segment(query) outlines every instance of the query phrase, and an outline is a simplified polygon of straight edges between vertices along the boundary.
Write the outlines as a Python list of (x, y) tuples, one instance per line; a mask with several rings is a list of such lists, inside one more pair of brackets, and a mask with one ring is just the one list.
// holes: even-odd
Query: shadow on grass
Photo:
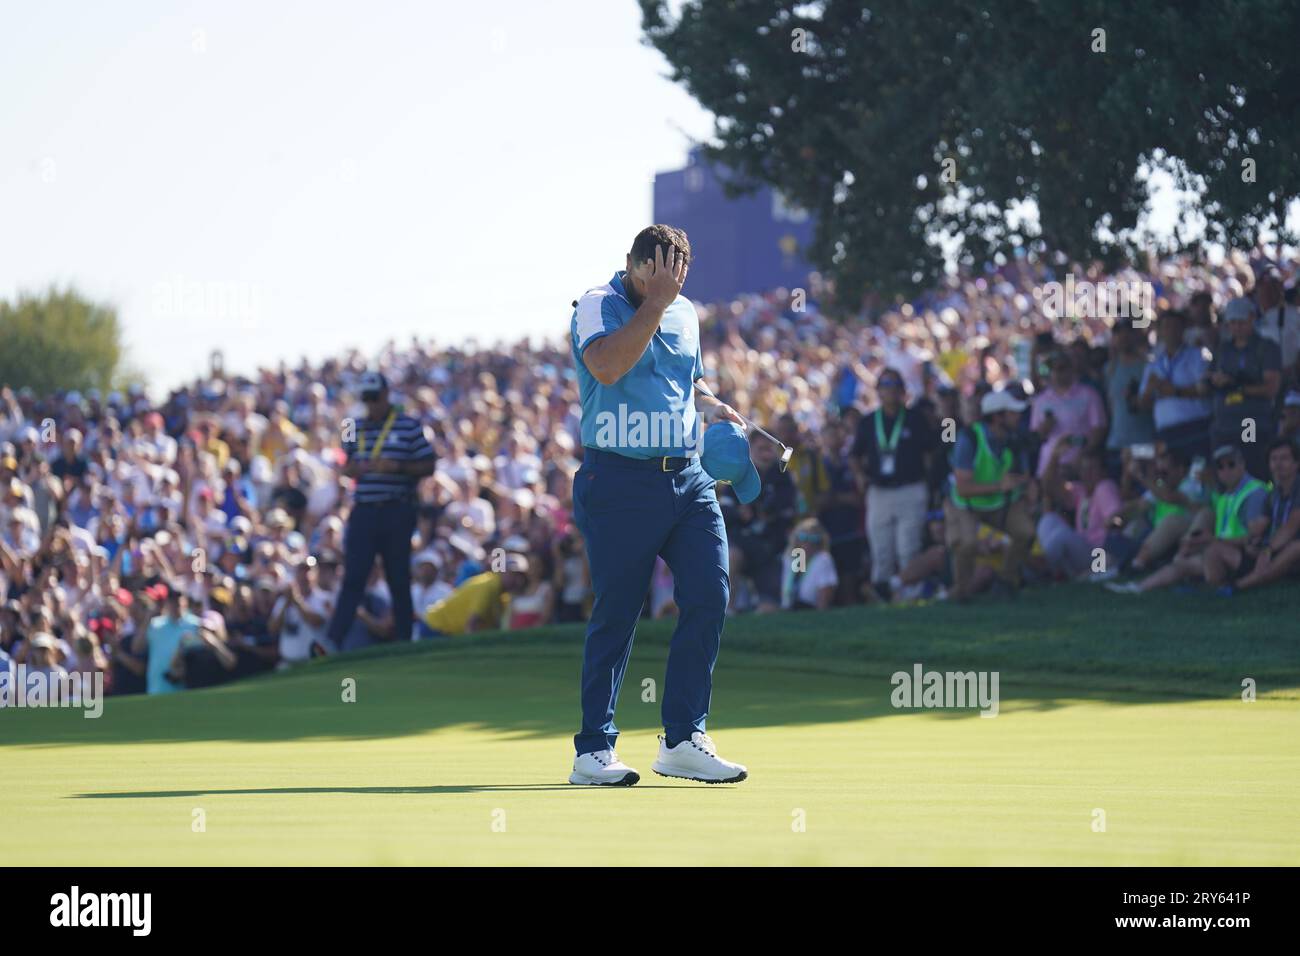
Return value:
[[(1015, 602), (909, 608), (853, 608), (730, 619), (715, 677), (712, 726), (723, 728), (805, 725), (922, 713), (956, 719), (978, 719), (975, 710), (898, 711), (890, 704), (891, 675), (920, 663), (928, 671), (998, 671), (1002, 709), (1053, 709), (1077, 698), (1131, 704), (1199, 699), (1239, 700), (1244, 678), (1254, 679), (1260, 694), (1296, 697), (1300, 683), (1300, 644), (1295, 637), (1295, 592), (1281, 588), (1240, 599), (1164, 594), (1131, 599), (1082, 585), (1031, 591)], [(509, 737), (567, 736), (577, 729), (582, 627), (572, 625), (364, 650), (235, 684), (155, 698), (108, 698), (101, 719), (88, 720), (75, 710), (0, 710), (0, 745), (56, 746), (75, 743), (132, 743), (202, 741), (373, 740), (461, 726)], [(658, 621), (640, 627), (618, 713), (620, 729), (640, 732), (657, 727), (670, 622)], [(356, 703), (343, 703), (343, 686), (355, 681)]]
[(382, 794), (423, 794), (430, 795), (490, 792), (545, 791), (585, 793), (607, 790), (675, 789), (669, 785), (639, 784), (634, 787), (597, 787), (543, 784), (532, 785), (512, 784), (507, 785), (467, 784), (462, 785), (371, 787), (305, 787), (208, 789), (161, 791), (96, 792), (73, 794), (71, 799), (111, 799), (182, 798), (245, 795)]

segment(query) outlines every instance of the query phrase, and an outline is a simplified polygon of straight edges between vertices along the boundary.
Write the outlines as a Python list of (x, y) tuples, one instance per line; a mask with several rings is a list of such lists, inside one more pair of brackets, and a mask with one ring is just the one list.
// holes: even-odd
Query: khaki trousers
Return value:
[(952, 554), (954, 589), (958, 597), (968, 597), (978, 551), (978, 532), (981, 524), (986, 524), (1007, 534), (1011, 540), (999, 575), (1013, 586), (1019, 585), (1021, 567), (1034, 540), (1035, 525), (1027, 503), (1023, 498), (1007, 507), (993, 511), (983, 511), (961, 508), (949, 499), (945, 503), (945, 537)]

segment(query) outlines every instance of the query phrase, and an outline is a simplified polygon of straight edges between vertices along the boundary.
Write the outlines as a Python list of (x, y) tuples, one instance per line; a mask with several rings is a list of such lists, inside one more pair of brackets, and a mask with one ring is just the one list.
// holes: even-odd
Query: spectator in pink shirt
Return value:
[[(1117, 484), (1105, 476), (1104, 452), (1099, 449), (1086, 449), (1078, 458), (1079, 480), (1063, 481), (1059, 464), (1067, 445), (1058, 442), (1049, 457), (1043, 479), (1043, 488), (1048, 508), (1038, 522), (1037, 534), (1050, 570), (1069, 579), (1084, 577), (1093, 570), (1095, 550), (1103, 547), (1113, 519), (1122, 510), (1122, 500)], [(1062, 516), (1061, 511), (1074, 513), (1074, 528), (1070, 526)], [(1095, 569), (1100, 573), (1107, 571), (1104, 564)]]
[(1037, 472), (1040, 479), (1044, 476), (1052, 454), (1058, 445), (1064, 444), (1060, 462), (1063, 470), (1072, 474), (1081, 450), (1093, 450), (1102, 448), (1107, 432), (1107, 418), (1101, 396), (1096, 390), (1080, 382), (1074, 365), (1067, 354), (1057, 350), (1049, 357), (1050, 379), (1048, 387), (1033, 400), (1030, 428), (1043, 439)]

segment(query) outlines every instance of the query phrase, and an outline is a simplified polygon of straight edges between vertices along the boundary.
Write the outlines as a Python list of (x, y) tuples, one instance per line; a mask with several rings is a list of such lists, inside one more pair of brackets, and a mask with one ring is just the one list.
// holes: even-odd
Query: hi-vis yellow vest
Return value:
[[(972, 469), (972, 478), (978, 484), (996, 484), (1009, 472), (1013, 462), (1013, 455), (1010, 447), (1004, 448), (1000, 457), (995, 457), (988, 442), (984, 423), (976, 422), (971, 429), (978, 443)], [(952, 499), (959, 507), (983, 511), (997, 510), (1005, 506), (1009, 499), (1006, 493), (973, 496), (967, 499), (958, 494), (954, 478), (951, 494)]]

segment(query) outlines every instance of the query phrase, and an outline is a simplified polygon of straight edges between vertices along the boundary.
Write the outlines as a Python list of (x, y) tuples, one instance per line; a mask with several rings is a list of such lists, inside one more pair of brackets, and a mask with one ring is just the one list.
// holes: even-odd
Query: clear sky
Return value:
[(126, 330), (128, 361), (154, 384), (168, 387), (202, 372), (212, 349), (223, 349), (229, 370), (251, 372), (258, 364), (335, 354), (352, 345), (372, 354), (387, 338), (416, 334), (444, 343), (564, 334), (573, 298), (612, 274), (635, 232), (650, 220), (653, 173), (682, 165), (692, 139), (709, 136), (711, 118), (668, 78), (664, 58), (640, 42), (640, 12), (634, 0), (446, 2), (73, 2), (6, 3), (0, 30), (0, 298), (65, 282), (117, 306)]

